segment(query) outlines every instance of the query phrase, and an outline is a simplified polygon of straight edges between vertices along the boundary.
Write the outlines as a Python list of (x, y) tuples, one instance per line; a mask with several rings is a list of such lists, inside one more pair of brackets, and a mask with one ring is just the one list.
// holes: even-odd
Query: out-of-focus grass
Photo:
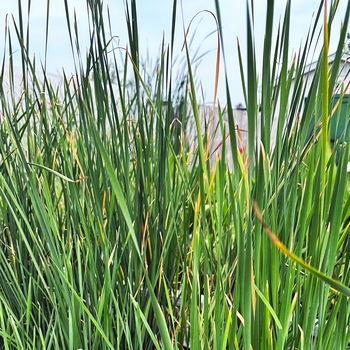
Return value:
[[(337, 4), (333, 2), (329, 16), (320, 5), (307, 41), (289, 64), (290, 4), (289, 0), (277, 37), (273, 36), (274, 1), (268, 1), (261, 81), (257, 79), (252, 8), (253, 2), (247, 2), (247, 73), (243, 69), (243, 54), (239, 48), (242, 82), (247, 108), (249, 135), (247, 154), (238, 152), (230, 90), (227, 83), (229, 130), (224, 129), (221, 107), (219, 114), (223, 139), (230, 131), (231, 149), (222, 144), (222, 156), (213, 168), (206, 157), (210, 136), (202, 134), (192, 66), (192, 51), (187, 45), (187, 72), (182, 80), (173, 77), (174, 35), (169, 45), (162, 44), (156, 69), (141, 74), (136, 0), (125, 3), (130, 48), (122, 53), (122, 61), (105, 31), (101, 1), (87, 1), (90, 18), (91, 44), (85, 59), (80, 53), (77, 23), (71, 23), (66, 0), (67, 22), (77, 70), (74, 78), (64, 76), (60, 91), (55, 90), (48, 80), (37, 81), (35, 61), (27, 55), (28, 42), (20, 40), (24, 81), (20, 99), (6, 97), (3, 85), (1, 93), (2, 117), (0, 128), (0, 219), (2, 224), (0, 258), (0, 341), (3, 349), (140, 349), (183, 348), (186, 343), (193, 349), (293, 349), (344, 349), (348, 341), (349, 304), (349, 179), (346, 170), (349, 153), (348, 143), (335, 143), (335, 152), (331, 154), (327, 132), (330, 103), (336, 81), (349, 13), (349, 5), (344, 17), (335, 63), (329, 72), (326, 64), (327, 44), (322, 51), (310, 91), (306, 95), (303, 71), (317, 34), (317, 23), (324, 23), (324, 40), (326, 44)], [(189, 155), (184, 133), (187, 118), (195, 118), (198, 147)], [(13, 37), (8, 34), (1, 78), (3, 82), (5, 63), (13, 70), (11, 55)], [(17, 38), (27, 38), (21, 6), (16, 29)], [(172, 30), (174, 34), (178, 3), (173, 1)], [(232, 172), (224, 160), (227, 151), (232, 152)], [(220, 2), (216, 1), (218, 28), (221, 37)], [(273, 122), (277, 124), (276, 142), (271, 136)], [(255, 142), (259, 133), (262, 142)]]

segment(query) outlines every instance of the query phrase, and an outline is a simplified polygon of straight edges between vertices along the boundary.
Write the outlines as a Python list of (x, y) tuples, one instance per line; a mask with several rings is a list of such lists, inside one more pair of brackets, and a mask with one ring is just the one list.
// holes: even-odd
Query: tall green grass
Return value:
[[(340, 115), (331, 113), (331, 99), (334, 92), (349, 16), (350, 4), (344, 16), (335, 63), (329, 70), (327, 61), (329, 36), (338, 2), (332, 3), (329, 14), (321, 1), (306, 43), (291, 62), (289, 47), (291, 0), (287, 3), (284, 17), (274, 37), (274, 0), (267, 3), (262, 75), (259, 81), (254, 38), (253, 1), (247, 1), (247, 53), (239, 52), (242, 82), (247, 110), (249, 133), (246, 154), (239, 154), (229, 84), (226, 80), (229, 130), (224, 130), (223, 108), (218, 108), (222, 138), (230, 131), (231, 150), (222, 142), (222, 156), (213, 167), (209, 164), (210, 135), (202, 134), (191, 48), (185, 41), (187, 68), (184, 77), (176, 77), (174, 45), (179, 2), (174, 0), (170, 44), (162, 43), (155, 68), (147, 72), (141, 62), (136, 1), (126, 2), (125, 9), (129, 40), (128, 50), (121, 50), (107, 34), (111, 19), (103, 17), (103, 1), (87, 1), (90, 23), (90, 46), (85, 57), (79, 45), (78, 25), (71, 17), (65, 0), (66, 16), (75, 67), (74, 77), (64, 75), (62, 85), (56, 90), (47, 78), (40, 82), (36, 72), (41, 68), (28, 54), (28, 34), (19, 0), (19, 22), (15, 24), (15, 33), (8, 32), (0, 79), (13, 81), (14, 66), (11, 55), (14, 40), (21, 45), (23, 88), (20, 97), (0, 83), (2, 115), (0, 127), (0, 219), (2, 224), (0, 258), (0, 342), (3, 349), (190, 349), (345, 349), (349, 340), (349, 223), (349, 179), (346, 170), (349, 154), (348, 142), (337, 143), (331, 154), (328, 136), (329, 119)], [(323, 23), (323, 46), (310, 90), (307, 94), (303, 70), (311, 56), (319, 23)], [(197, 148), (191, 152), (184, 131), (189, 118), (194, 118), (197, 131)], [(222, 30), (219, 1), (215, 1), (219, 35)], [(232, 153), (232, 172), (225, 160), (227, 151)], [(272, 123), (277, 123), (276, 141), (271, 135)], [(5, 64), (10, 66), (9, 78), (5, 76)], [(225, 44), (221, 43), (222, 53), (225, 61)]]

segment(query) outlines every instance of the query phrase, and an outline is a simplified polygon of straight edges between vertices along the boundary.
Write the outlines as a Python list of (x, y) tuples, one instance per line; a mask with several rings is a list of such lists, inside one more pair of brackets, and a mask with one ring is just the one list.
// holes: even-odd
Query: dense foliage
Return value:
[[(126, 19), (130, 41), (128, 51), (116, 50), (106, 33), (102, 13), (102, 1), (87, 0), (91, 24), (91, 44), (85, 58), (80, 54), (77, 25), (69, 21), (68, 4), (65, 0), (76, 74), (73, 78), (65, 76), (57, 90), (48, 79), (38, 80), (36, 62), (27, 55), (26, 28), (22, 20), (16, 24), (16, 34), (21, 46), (23, 79), (21, 96), (1, 83), (0, 166), (0, 342), (3, 349), (168, 349), (188, 347), (192, 349), (345, 349), (348, 343), (350, 258), (349, 177), (347, 170), (349, 147), (347, 142), (336, 142), (331, 153), (328, 132), (329, 119), (339, 116), (330, 109), (333, 93), (346, 93), (345, 85), (336, 89), (350, 6), (345, 13), (336, 58), (332, 67), (328, 67), (328, 35), (338, 4), (334, 1), (328, 14), (321, 3), (306, 43), (289, 63), (290, 1), (286, 1), (286, 11), (276, 38), (273, 34), (274, 1), (267, 1), (266, 24), (262, 75), (258, 81), (251, 5), (247, 0), (247, 54), (239, 52), (249, 134), (246, 152), (239, 152), (230, 92), (227, 84), (227, 106), (218, 109), (222, 140), (229, 131), (230, 143), (221, 143), (222, 157), (213, 166), (209, 164), (210, 134), (202, 132), (191, 59), (191, 49), (187, 45), (187, 67), (185, 77), (173, 78), (173, 43), (162, 45), (156, 70), (144, 73), (140, 67), (136, 1), (126, 2)], [(324, 42), (310, 89), (307, 93), (303, 72), (318, 34), (316, 27), (322, 22)], [(9, 34), (0, 79), (12, 81), (13, 67), (11, 52), (13, 36)], [(184, 132), (189, 117), (194, 119), (197, 132), (196, 149), (190, 148)], [(172, 29), (174, 34), (178, 3), (174, 0)], [(219, 33), (221, 37), (220, 3), (216, 0)], [(225, 160), (227, 152), (232, 154), (232, 169)], [(224, 113), (228, 116), (230, 130), (225, 130)], [(276, 140), (270, 135), (274, 122), (276, 126)], [(5, 77), (5, 65), (10, 67), (9, 77)], [(242, 57), (247, 57), (245, 73)]]

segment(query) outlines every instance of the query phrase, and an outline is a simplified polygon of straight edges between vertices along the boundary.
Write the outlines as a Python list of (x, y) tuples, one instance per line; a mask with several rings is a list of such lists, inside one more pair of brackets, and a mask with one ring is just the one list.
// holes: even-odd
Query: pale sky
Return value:
[[(239, 40), (245, 61), (246, 39), (246, 0), (220, 0), (227, 66), (233, 104), (243, 102), (237, 52), (237, 39)], [(170, 42), (170, 37), (173, 0), (138, 0), (138, 14), (141, 56), (146, 57), (147, 50), (155, 62), (158, 55), (161, 42), (164, 34), (166, 44)], [(197, 80), (201, 81), (205, 95), (205, 102), (213, 103), (213, 96), (217, 42), (217, 37), (215, 33), (208, 37), (216, 28), (215, 20), (208, 12), (202, 12), (194, 19), (190, 33), (196, 32), (192, 53), (199, 48), (199, 55), (209, 51), (203, 58), (196, 74)], [(67, 73), (74, 72), (74, 69), (68, 36), (63, 0), (50, 0), (50, 11), (49, 42), (47, 68), (50, 73), (61, 73), (63, 67)], [(292, 14), (290, 48), (290, 58), (297, 51), (306, 38), (313, 16), (319, 5), (319, 0), (292, 0)], [(35, 54), (38, 63), (44, 58), (46, 17), (47, 13), (45, 0), (32, 0), (30, 18), (30, 54)], [(119, 46), (126, 47), (128, 40), (125, 21), (125, 9), (123, 0), (104, 0), (104, 7), (109, 6), (112, 20), (112, 34), (119, 38)], [(266, 0), (255, 0), (255, 25), (256, 53), (260, 70), (263, 45), (266, 7)], [(86, 0), (68, 0), (72, 17), (75, 8), (79, 27), (80, 44), (84, 53), (83, 47), (88, 44), (89, 39)], [(184, 21), (186, 26), (196, 14), (203, 10), (209, 10), (215, 13), (215, 0), (183, 0)], [(5, 30), (5, 20), (6, 14), (13, 15), (18, 24), (18, 0), (7, 0), (0, 3), (0, 54), (3, 54)], [(342, 19), (348, 0), (340, 0), (338, 15), (333, 25), (333, 32), (330, 47), (330, 53), (335, 51)], [(184, 53), (181, 48), (183, 40), (181, 6), (178, 6), (178, 27), (175, 52), (175, 56), (184, 57)], [(275, 0), (275, 29), (284, 12), (286, 0)], [(221, 63), (221, 73), (218, 98), (222, 103), (226, 102), (223, 65)], [(15, 32), (10, 24), (13, 47), (18, 49), (15, 38)], [(18, 51), (14, 53), (15, 64), (20, 65), (20, 58)], [(25, 13), (27, 12), (28, 0), (21, 1)], [(7, 19), (11, 23), (11, 17)]]

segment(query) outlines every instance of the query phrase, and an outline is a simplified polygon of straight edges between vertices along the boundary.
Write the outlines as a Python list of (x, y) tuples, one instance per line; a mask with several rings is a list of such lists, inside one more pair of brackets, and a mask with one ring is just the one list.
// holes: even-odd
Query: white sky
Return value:
[[(246, 25), (246, 0), (220, 0), (221, 12), (225, 44), (225, 49), (230, 86), (233, 103), (244, 102), (241, 90), (237, 51), (237, 37), (240, 42), (243, 54), (245, 57)], [(145, 57), (148, 50), (150, 56), (154, 57), (153, 62), (157, 58), (162, 38), (164, 33), (166, 43), (170, 42), (170, 37), (173, 0), (138, 0), (138, 14), (141, 56)], [(197, 79), (201, 81), (205, 94), (205, 101), (209, 103), (213, 101), (217, 39), (216, 34), (206, 37), (216, 29), (214, 18), (207, 13), (201, 13), (194, 20), (191, 33), (196, 29), (196, 35), (193, 44), (193, 51), (199, 48), (199, 54), (209, 51), (203, 58), (196, 74)], [(67, 30), (63, 0), (50, 0), (50, 9), (49, 43), (47, 67), (50, 73), (61, 72), (63, 67), (68, 74), (74, 70)], [(307, 35), (313, 16), (319, 5), (319, 0), (292, 0), (292, 16), (290, 46), (290, 58), (297, 51)], [(46, 15), (46, 0), (31, 0), (32, 5), (30, 16), (30, 53), (36, 55), (37, 63), (44, 59)], [(104, 0), (104, 6), (109, 6), (112, 20), (113, 35), (119, 37), (120, 46), (126, 47), (128, 39), (126, 30), (124, 0)], [(266, 0), (255, 0), (255, 26), (256, 52), (259, 65), (261, 65), (262, 47), (264, 36)], [(79, 26), (80, 46), (88, 45), (89, 37), (86, 10), (86, 0), (68, 0), (72, 15), (75, 8)], [(192, 18), (202, 10), (209, 10), (215, 12), (215, 0), (183, 0), (184, 21), (187, 26)], [(2, 0), (0, 4), (0, 54), (3, 54), (5, 30), (5, 20), (6, 14), (13, 14), (18, 24), (18, 0)], [(331, 53), (335, 51), (338, 40), (337, 36), (340, 28), (342, 18), (347, 4), (347, 0), (340, 0), (339, 9), (333, 28), (333, 33), (330, 48)], [(180, 6), (178, 9), (178, 26), (175, 56), (184, 56), (181, 47), (183, 40)], [(284, 12), (286, 0), (275, 0), (275, 29)], [(224, 81), (223, 76), (224, 70), (221, 64), (221, 77), (218, 97), (221, 102), (226, 102)], [(15, 64), (21, 64), (18, 50), (14, 55)], [(22, 0), (22, 5), (25, 13), (28, 0)], [(15, 43), (15, 32), (12, 27), (11, 34), (13, 43)], [(14, 44), (14, 49), (18, 49), (18, 45)]]

